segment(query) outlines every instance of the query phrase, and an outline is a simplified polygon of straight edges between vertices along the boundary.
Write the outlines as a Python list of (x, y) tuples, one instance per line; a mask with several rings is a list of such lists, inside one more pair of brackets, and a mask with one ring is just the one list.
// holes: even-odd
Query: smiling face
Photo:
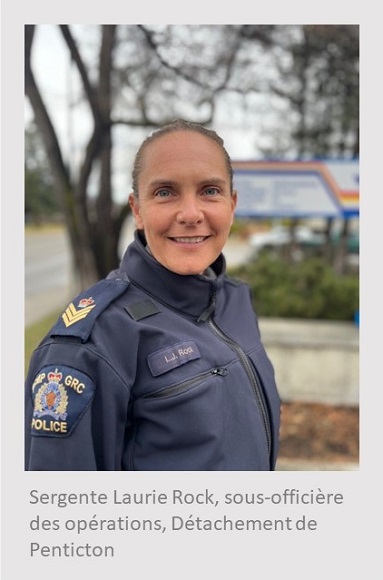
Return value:
[(151, 253), (165, 268), (182, 275), (197, 274), (201, 273), (216, 260), (227, 240), (234, 217), (236, 202), (236, 194), (231, 192), (229, 172), (224, 154), (219, 144), (204, 135), (194, 131), (181, 130), (165, 134), (148, 144), (143, 153), (141, 168), (138, 178), (138, 197), (131, 195), (129, 200), (135, 219), (137, 228), (143, 230)]

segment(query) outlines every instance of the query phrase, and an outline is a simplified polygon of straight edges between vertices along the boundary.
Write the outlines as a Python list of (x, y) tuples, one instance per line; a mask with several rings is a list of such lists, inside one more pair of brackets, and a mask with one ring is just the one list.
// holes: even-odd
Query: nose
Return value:
[(181, 196), (180, 205), (177, 214), (177, 219), (178, 223), (185, 225), (191, 226), (196, 225), (202, 222), (204, 218), (197, 195), (193, 191), (193, 193), (186, 195)]

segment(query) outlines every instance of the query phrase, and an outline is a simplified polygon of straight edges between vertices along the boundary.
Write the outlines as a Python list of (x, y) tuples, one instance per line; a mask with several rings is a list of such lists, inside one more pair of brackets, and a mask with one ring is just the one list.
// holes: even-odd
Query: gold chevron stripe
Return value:
[(95, 305), (90, 306), (82, 309), (77, 310), (73, 303), (71, 303), (62, 315), (62, 319), (66, 327), (68, 327), (73, 324), (86, 317), (89, 313), (95, 306)]

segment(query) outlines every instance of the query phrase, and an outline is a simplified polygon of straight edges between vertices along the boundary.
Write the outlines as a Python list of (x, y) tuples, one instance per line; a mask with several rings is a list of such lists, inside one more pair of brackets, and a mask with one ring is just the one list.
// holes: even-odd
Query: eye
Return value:
[(171, 195), (171, 191), (169, 189), (165, 188), (159, 188), (155, 193), (155, 197), (162, 198), (166, 198), (170, 196)]
[(212, 197), (218, 195), (220, 192), (219, 188), (215, 187), (208, 187), (204, 189), (203, 192), (206, 196)]

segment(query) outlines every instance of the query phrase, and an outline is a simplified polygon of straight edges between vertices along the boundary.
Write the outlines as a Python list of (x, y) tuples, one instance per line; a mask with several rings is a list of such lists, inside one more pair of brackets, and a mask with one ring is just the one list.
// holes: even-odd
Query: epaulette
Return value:
[(129, 281), (120, 279), (103, 279), (91, 287), (79, 294), (76, 299), (71, 302), (62, 314), (50, 332), (50, 336), (70, 336), (77, 337), (84, 341), (88, 339), (97, 318), (109, 305), (112, 302), (125, 291), (129, 285)]

